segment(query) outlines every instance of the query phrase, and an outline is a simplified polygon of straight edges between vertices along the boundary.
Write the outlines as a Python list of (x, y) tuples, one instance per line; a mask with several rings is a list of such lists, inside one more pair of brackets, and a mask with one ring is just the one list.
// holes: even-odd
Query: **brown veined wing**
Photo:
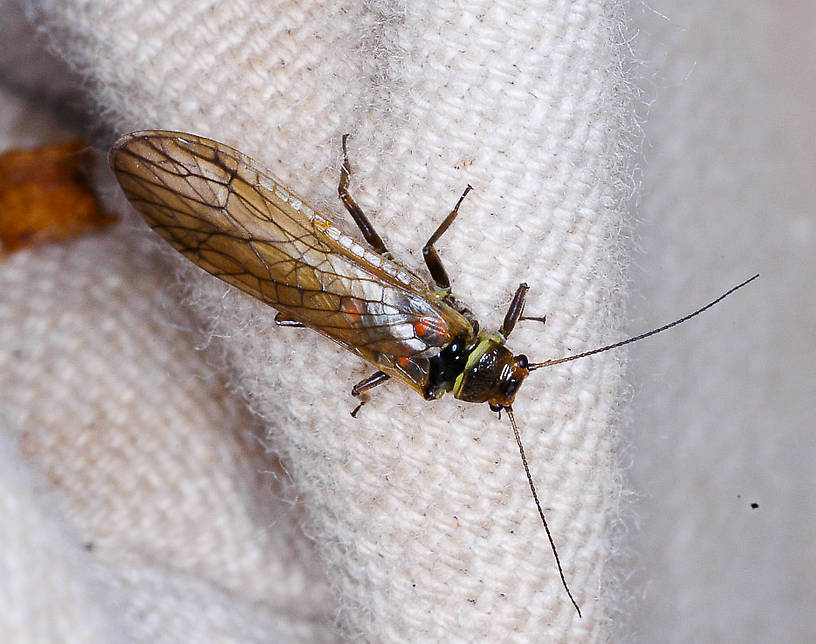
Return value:
[(190, 134), (166, 131), (145, 131), (128, 134), (113, 145), (108, 160), (127, 198), (157, 233), (198, 266), (279, 310), (285, 316), (318, 331), (423, 393), (427, 382), (427, 359), (457, 336), (471, 334), (470, 322), (429, 290), (422, 280), (405, 268), (366, 248), (338, 229), (256, 162), (227, 145)]

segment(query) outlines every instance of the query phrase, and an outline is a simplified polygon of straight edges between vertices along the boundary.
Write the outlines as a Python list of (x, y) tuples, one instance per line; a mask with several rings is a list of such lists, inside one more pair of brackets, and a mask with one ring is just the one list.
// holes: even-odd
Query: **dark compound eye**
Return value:
[(490, 410), (494, 412), (498, 412), (502, 411), (503, 407), (501, 404), (490, 403), (489, 406)]
[(529, 363), (528, 360), (527, 356), (523, 354), (518, 354), (515, 359), (518, 366), (525, 369), (527, 368)]

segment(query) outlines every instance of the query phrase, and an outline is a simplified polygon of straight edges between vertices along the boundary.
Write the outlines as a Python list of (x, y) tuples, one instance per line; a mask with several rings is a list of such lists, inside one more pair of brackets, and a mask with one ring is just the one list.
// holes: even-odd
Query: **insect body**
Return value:
[(423, 250), (437, 287), (432, 289), (420, 277), (391, 258), (384, 245), (346, 190), (350, 168), (345, 160), (339, 193), (375, 250), (368, 250), (335, 226), (248, 157), (220, 143), (183, 133), (153, 131), (130, 134), (113, 145), (109, 160), (128, 199), (162, 237), (203, 269), (278, 309), (281, 323), (296, 323), (314, 329), (375, 365), (380, 370), (354, 387), (355, 396), (391, 377), (402, 381), (430, 400), (451, 392), (462, 401), (487, 402), (495, 409), (508, 408), (528, 371), (525, 356), (513, 356), (503, 345), (521, 312), (527, 287), (521, 284), (502, 329), (492, 334), (480, 334), (474, 315), (451, 295), (449, 281), (433, 245), (458, 212), (460, 201)]
[(309, 326), (374, 365), (378, 370), (351, 389), (356, 397), (391, 378), (402, 381), (427, 399), (436, 399), (451, 391), (458, 400), (488, 403), (492, 411), (507, 411), (532, 493), (555, 557), (561, 580), (579, 615), (580, 611), (568, 587), (531, 475), (511, 407), (517, 391), (531, 371), (615, 348), (659, 332), (693, 317), (749, 281), (744, 282), (708, 305), (679, 320), (639, 336), (581, 354), (540, 363), (530, 363), (524, 354), (514, 355), (504, 344), (522, 315), (528, 285), (518, 286), (501, 328), (492, 333), (483, 333), (471, 312), (451, 294), (450, 281), (434, 246), (456, 217), (468, 188), (422, 249), (434, 286), (392, 258), (379, 236), (347, 190), (351, 171), (343, 136), (344, 161), (337, 192), (371, 248), (367, 248), (335, 226), (253, 160), (227, 145), (186, 133), (163, 131), (145, 131), (128, 134), (113, 145), (108, 160), (127, 198), (157, 233), (198, 266), (279, 310), (276, 321), (283, 326)]

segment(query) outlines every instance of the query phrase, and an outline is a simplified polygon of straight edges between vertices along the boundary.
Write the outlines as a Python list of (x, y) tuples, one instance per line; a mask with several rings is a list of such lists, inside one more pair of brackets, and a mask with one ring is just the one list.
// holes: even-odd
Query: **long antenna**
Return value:
[(759, 277), (759, 273), (755, 275), (729, 290), (719, 297), (701, 308), (675, 321), (653, 330), (622, 341), (589, 351), (575, 355), (547, 361), (539, 363), (532, 363), (528, 365), (529, 371), (570, 361), (586, 357), (620, 347), (630, 343), (638, 341), (666, 330), (682, 323), (700, 314), (715, 305), (734, 292), (748, 284)]
[(578, 614), (579, 618), (582, 617), (580, 609), (567, 584), (558, 553), (555, 545), (538, 497), (529, 468), (526, 456), (520, 437), (519, 431), (514, 416), (512, 408), (508, 406), (503, 408), (508, 414), (520, 454), (523, 465), (533, 497), (546, 532), (557, 566), (560, 577), (564, 588)]

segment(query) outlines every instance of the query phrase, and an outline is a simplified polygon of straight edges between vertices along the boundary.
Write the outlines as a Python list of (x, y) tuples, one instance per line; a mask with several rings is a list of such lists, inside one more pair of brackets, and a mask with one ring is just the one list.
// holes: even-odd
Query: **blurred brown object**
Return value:
[(93, 153), (82, 138), (68, 142), (24, 150), (12, 149), (0, 155), (0, 257), (23, 248), (50, 242), (65, 241), (92, 229), (104, 227), (114, 222), (115, 218), (105, 213), (91, 187), (91, 172)]

